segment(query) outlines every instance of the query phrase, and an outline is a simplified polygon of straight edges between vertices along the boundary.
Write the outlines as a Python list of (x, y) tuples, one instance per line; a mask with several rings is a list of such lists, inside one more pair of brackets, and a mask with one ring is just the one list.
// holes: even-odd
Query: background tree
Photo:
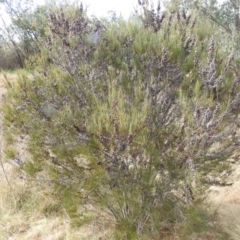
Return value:
[(39, 7), (35, 8), (31, 0), (23, 1), (11, 1), (5, 0), (0, 3), (2, 7), (8, 15), (10, 22), (6, 22), (2, 16), (2, 27), (0, 28), (0, 32), (1, 36), (6, 44), (8, 44), (9, 48), (15, 51), (18, 62), (20, 68), (24, 68), (24, 60), (30, 56), (39, 52), (40, 50), (40, 39), (44, 37), (44, 28), (46, 17), (47, 6), (43, 7)]
[(187, 11), (187, 9), (191, 10), (195, 9), (206, 16), (207, 16), (214, 22), (224, 29), (224, 30), (230, 34), (232, 34), (233, 28), (234, 26), (234, 30), (238, 32), (240, 31), (240, 20), (239, 22), (240, 14), (240, 4), (239, 0), (232, 0), (224, 1), (220, 3), (216, 0), (194, 0), (196, 1), (181, 0), (179, 1), (174, 0), (170, 1), (167, 1), (166, 7), (167, 6), (175, 6), (179, 8), (184, 7)]
[[(218, 29), (217, 31), (213, 32), (215, 38), (219, 38), (223, 46), (223, 50), (228, 54), (235, 52), (235, 58), (238, 62), (240, 61), (239, 48), (240, 35), (239, 33), (240, 27), (239, 22), (240, 24), (240, 4), (239, 0), (230, 0), (224, 1), (220, 3), (219, 1), (215, 0), (197, 0), (193, 1), (183, 0), (178, 1), (172, 0), (166, 2), (166, 6), (170, 11), (174, 11), (179, 10), (184, 8), (186, 11), (195, 11), (199, 14), (200, 18), (204, 17), (208, 17), (211, 21)], [(235, 68), (235, 72), (238, 76), (240, 67), (239, 62)]]

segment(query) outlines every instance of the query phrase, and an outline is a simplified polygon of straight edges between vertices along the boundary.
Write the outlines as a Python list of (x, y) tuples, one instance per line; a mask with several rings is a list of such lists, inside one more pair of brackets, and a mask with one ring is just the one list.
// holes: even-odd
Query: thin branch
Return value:
[(206, 9), (202, 9), (201, 11), (205, 14), (209, 16), (211, 20), (218, 24), (220, 26), (224, 29), (226, 30), (226, 32), (232, 35), (232, 30), (231, 29), (220, 22), (214, 17), (212, 16), (214, 15), (209, 14)]
[(231, 4), (232, 4), (234, 9), (237, 10), (239, 7), (235, 4), (233, 0), (230, 0)]
[(3, 173), (9, 187), (11, 192), (15, 199), (17, 199), (17, 198), (11, 185), (6, 173), (2, 159), (2, 149), (0, 149), (0, 162)]

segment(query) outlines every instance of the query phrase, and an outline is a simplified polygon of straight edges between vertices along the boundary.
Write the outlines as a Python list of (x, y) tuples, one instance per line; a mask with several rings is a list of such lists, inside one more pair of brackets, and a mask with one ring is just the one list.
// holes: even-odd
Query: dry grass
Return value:
[(221, 224), (226, 232), (231, 236), (231, 239), (235, 240), (239, 240), (240, 238), (240, 183), (235, 183), (231, 189), (230, 187), (226, 193), (226, 203), (224, 203), (224, 201), (219, 210), (220, 220)]
[(15, 240), (43, 240), (78, 239), (85, 240), (104, 239), (111, 239), (109, 223), (99, 211), (98, 216), (94, 216), (94, 211), (92, 211), (93, 217), (85, 224), (76, 228), (73, 227), (67, 215), (61, 207), (57, 205), (56, 201), (51, 193), (51, 186), (42, 183), (40, 184), (28, 182), (20, 179), (13, 173), (11, 165), (7, 163), (4, 163), (4, 169), (8, 177), (8, 183), (1, 169), (0, 176), (0, 240), (4, 240), (8, 239)]
[(222, 228), (224, 232), (228, 233), (232, 240), (239, 240), (240, 238), (240, 182), (235, 182), (232, 186), (224, 187), (211, 187), (210, 189), (211, 191), (209, 195), (210, 201), (211, 202), (213, 207), (218, 213), (219, 219), (219, 223)]
[(231, 236), (231, 239), (235, 240), (239, 240), (240, 238), (240, 204), (234, 203), (228, 203), (230, 204), (226, 204), (222, 205), (219, 211), (220, 219), (221, 224), (226, 232)]

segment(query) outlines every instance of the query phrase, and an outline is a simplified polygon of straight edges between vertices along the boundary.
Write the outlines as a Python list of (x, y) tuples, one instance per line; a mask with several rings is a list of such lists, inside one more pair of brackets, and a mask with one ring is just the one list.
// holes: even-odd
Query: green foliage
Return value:
[(15, 1), (3, 0), (0, 4), (5, 11), (12, 23), (7, 23), (1, 18), (0, 37), (1, 42), (0, 45), (0, 51), (2, 57), (0, 61), (0, 69), (10, 70), (15, 69), (26, 67), (24, 63), (26, 59), (27, 60), (31, 59), (31, 56), (40, 53), (41, 49), (41, 45), (46, 41), (45, 37), (45, 33), (47, 22), (49, 5), (50, 3), (43, 6), (34, 6), (33, 1), (29, 0), (13, 0)]
[(1, 56), (0, 63), (0, 70), (12, 70), (20, 67), (19, 66), (17, 59), (16, 53), (13, 47), (8, 45), (10, 44), (7, 42), (1, 42), (0, 45), (0, 52)]
[[(172, 0), (165, 6), (170, 9), (178, 9), (174, 11), (180, 11), (184, 8), (190, 11), (195, 10), (202, 19), (209, 19), (212, 23), (217, 29), (214, 34), (219, 40), (223, 47), (224, 51), (228, 54), (235, 51), (235, 59), (238, 59), (239, 64), (239, 56), (238, 51), (239, 53), (240, 21), (240, 16), (239, 12), (240, 2), (236, 0), (216, 1), (218, 0), (198, 0), (194, 1), (184, 0), (176, 1)], [(238, 71), (239, 66), (236, 70)]]
[[(186, 232), (196, 231), (195, 224), (202, 223), (205, 214), (191, 206), (198, 198), (199, 188), (193, 186), (205, 178), (207, 171), (206, 166), (209, 162), (218, 167), (218, 161), (227, 158), (236, 147), (234, 138), (239, 100), (239, 82), (232, 72), (231, 67), (234, 63), (233, 56), (225, 56), (218, 42), (210, 36), (214, 30), (207, 21), (199, 23), (194, 16), (188, 18), (184, 15), (172, 14), (161, 16), (158, 10), (149, 12), (144, 4), (142, 14), (128, 21), (120, 19), (115, 22), (101, 22), (94, 19), (89, 19), (83, 10), (66, 7), (65, 11), (56, 9), (50, 12), (49, 25), (45, 30), (47, 41), (40, 55), (30, 60), (36, 64), (32, 75), (20, 71), (18, 83), (9, 86), (7, 99), (3, 108), (5, 115), (4, 123), (6, 130), (14, 135), (16, 130), (29, 136), (28, 149), (33, 158), (21, 165), (21, 170), (32, 175), (42, 171), (47, 172), (54, 183), (56, 195), (72, 219), (78, 219), (78, 206), (87, 202), (107, 208), (115, 218), (121, 237), (123, 228), (126, 232), (123, 239), (134, 239), (146, 233), (160, 237), (165, 228), (171, 228), (173, 224), (184, 224), (189, 221), (194, 224)], [(221, 146), (216, 152), (213, 147), (217, 143)]]

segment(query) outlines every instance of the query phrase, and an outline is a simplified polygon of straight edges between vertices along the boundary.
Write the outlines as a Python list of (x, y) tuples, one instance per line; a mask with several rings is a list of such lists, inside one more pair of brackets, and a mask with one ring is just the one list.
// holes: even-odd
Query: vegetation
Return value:
[[(118, 18), (114, 20), (89, 18), (82, 5), (57, 5), (48, 10), (47, 21), (39, 28), (34, 29), (41, 37), (38, 44), (39, 51), (30, 53), (25, 63), (28, 71), (18, 71), (19, 80), (14, 84), (7, 80), (8, 94), (3, 105), (4, 117), (4, 132), (7, 146), (4, 153), (18, 164), (18, 174), (23, 178), (48, 181), (55, 195), (57, 204), (53, 209), (64, 209), (75, 227), (81, 225), (89, 216), (82, 217), (78, 210), (87, 203), (107, 212), (114, 219), (115, 227), (113, 239), (172, 239), (177, 236), (183, 239), (200, 239), (203, 234), (213, 232), (210, 239), (227, 239), (213, 223), (214, 216), (210, 215), (204, 204), (202, 194), (209, 183), (206, 176), (210, 174), (217, 174), (228, 167), (225, 161), (239, 145), (236, 133), (240, 100), (239, 87), (239, 77), (236, 67), (236, 61), (233, 54), (228, 55), (217, 36), (218, 28), (207, 19), (198, 19), (196, 13), (186, 14), (184, 9), (162, 13), (160, 3), (156, 9), (150, 8), (146, 2), (140, 0), (138, 12), (128, 20)], [(14, 146), (19, 135), (25, 138), (29, 156), (21, 162)]]
[(0, 69), (8, 70), (9, 69), (24, 68), (24, 61), (34, 54), (40, 52), (40, 40), (44, 35), (44, 29), (46, 21), (46, 12), (47, 6), (42, 6), (34, 7), (34, 6), (31, 0), (24, 0), (26, 1), (18, 0), (12, 1), (4, 0), (0, 2), (1, 6), (8, 13), (11, 23), (8, 23), (2, 16), (0, 19), (1, 23), (0, 28), (0, 40), (1, 51), (4, 55), (4, 59), (0, 63)]
[(240, 13), (239, 15), (240, 2), (237, 0), (217, 1), (219, 0), (194, 0), (196, 1), (182, 0), (178, 1), (170, 0), (170, 7), (172, 3), (172, 5), (176, 7), (184, 7), (189, 10), (195, 9), (201, 17), (206, 18), (206, 17), (214, 24), (218, 27), (217, 36), (218, 34), (219, 41), (221, 41), (225, 51), (229, 54), (231, 52), (235, 52), (235, 59), (239, 59), (239, 46), (238, 41), (239, 43), (240, 25)]

